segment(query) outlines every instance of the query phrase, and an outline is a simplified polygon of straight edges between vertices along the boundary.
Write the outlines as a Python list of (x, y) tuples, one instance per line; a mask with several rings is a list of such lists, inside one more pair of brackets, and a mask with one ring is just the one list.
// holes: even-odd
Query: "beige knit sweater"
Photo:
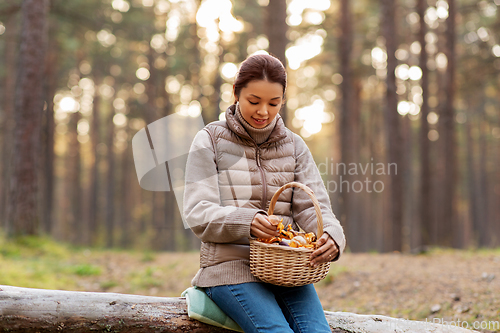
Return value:
[[(200, 269), (192, 281), (192, 285), (204, 287), (260, 281), (251, 274), (249, 267), (249, 249), (250, 225), (256, 213), (266, 214), (265, 207), (250, 203), (237, 207), (226, 202), (222, 205), (220, 181), (222, 165), (218, 165), (222, 154), (214, 145), (213, 138), (206, 130), (201, 130), (193, 141), (186, 168), (186, 183), (184, 195), (183, 212), (186, 221), (202, 242), (200, 254)], [(262, 138), (272, 141), (276, 137), (276, 133), (286, 133), (288, 138), (294, 138), (290, 142), (294, 142), (295, 170), (292, 180), (308, 185), (314, 192), (321, 206), (325, 231), (334, 239), (342, 253), (345, 247), (345, 239), (342, 227), (332, 212), (328, 195), (312, 156), (304, 141), (297, 135), (286, 129), (280, 116), (269, 125), (262, 129), (255, 129), (243, 119), (234, 105), (225, 112), (227, 125), (223, 126), (224, 134), (239, 138), (234, 145), (242, 144), (247, 150), (252, 146), (260, 150)], [(313, 208), (308, 196), (300, 192), (290, 196), (291, 202), (289, 216), (282, 216), (294, 226), (298, 225), (307, 232), (316, 231), (316, 221)], [(266, 180), (275, 183), (276, 179)]]

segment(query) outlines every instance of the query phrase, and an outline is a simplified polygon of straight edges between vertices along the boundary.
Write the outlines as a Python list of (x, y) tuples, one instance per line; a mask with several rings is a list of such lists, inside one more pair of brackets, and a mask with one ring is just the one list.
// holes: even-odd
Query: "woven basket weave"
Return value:
[[(295, 248), (272, 244), (263, 243), (255, 239), (250, 239), (250, 269), (252, 274), (264, 282), (287, 287), (300, 286), (321, 281), (327, 274), (330, 267), (330, 262), (320, 264), (315, 267), (310, 267), (310, 255), (315, 250), (306, 248)], [(315, 209), (317, 220), (317, 239), (323, 234), (323, 223), (321, 211), (317, 200), (312, 190), (307, 186), (297, 182), (291, 182), (279, 188), (273, 196), (267, 214), (272, 215), (279, 195), (286, 189), (293, 187), (297, 187), (305, 191), (309, 196), (313, 203)]]

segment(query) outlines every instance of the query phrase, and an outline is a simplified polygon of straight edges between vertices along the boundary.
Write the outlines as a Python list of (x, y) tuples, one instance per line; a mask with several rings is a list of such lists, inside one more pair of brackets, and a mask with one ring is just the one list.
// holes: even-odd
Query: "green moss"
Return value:
[(31, 257), (40, 257), (40, 256), (60, 259), (68, 257), (69, 248), (66, 244), (59, 243), (47, 237), (26, 236), (18, 237), (11, 239), (6, 239), (4, 235), (0, 235), (0, 254), (4, 257), (17, 259)]
[(74, 264), (70, 262), (70, 259), (75, 256), (76, 249), (68, 245), (57, 242), (47, 237), (24, 236), (11, 239), (7, 239), (4, 235), (0, 235), (0, 274), (0, 284), (32, 288), (59, 289), (76, 289), (75, 279), (71, 275), (87, 276), (99, 273), (100, 269), (88, 264)]
[(80, 265), (69, 266), (68, 271), (74, 274), (81, 276), (88, 276), (101, 275), (101, 268), (90, 264), (78, 264)]

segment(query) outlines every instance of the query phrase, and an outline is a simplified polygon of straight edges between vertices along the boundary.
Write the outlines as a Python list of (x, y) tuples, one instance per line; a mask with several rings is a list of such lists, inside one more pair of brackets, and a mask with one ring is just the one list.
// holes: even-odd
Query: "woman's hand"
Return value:
[(338, 247), (336, 243), (327, 233), (323, 233), (323, 235), (318, 239), (317, 243), (318, 247), (311, 255), (311, 260), (310, 265), (314, 267), (321, 263), (329, 262), (333, 260), (338, 255), (339, 251)]
[(254, 217), (251, 223), (251, 228), (250, 230), (253, 237), (266, 239), (274, 237), (279, 236), (279, 233), (276, 226), (270, 223), (268, 217), (262, 214), (257, 213)]

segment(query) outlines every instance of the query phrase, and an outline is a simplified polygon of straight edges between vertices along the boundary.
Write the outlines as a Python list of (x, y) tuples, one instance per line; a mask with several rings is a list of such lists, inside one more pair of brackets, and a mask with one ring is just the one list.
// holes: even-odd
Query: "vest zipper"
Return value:
[(260, 149), (257, 146), (256, 151), (256, 162), (261, 174), (262, 184), (262, 191), (261, 208), (262, 210), (266, 210), (267, 200), (267, 185), (264, 171), (261, 165)]

